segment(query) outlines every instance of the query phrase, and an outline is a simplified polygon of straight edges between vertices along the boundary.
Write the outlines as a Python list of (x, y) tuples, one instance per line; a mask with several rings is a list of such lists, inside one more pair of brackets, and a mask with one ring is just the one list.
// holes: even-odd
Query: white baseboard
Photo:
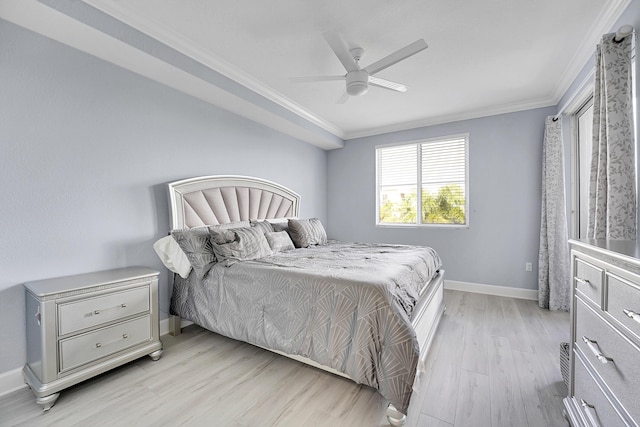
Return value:
[(7, 394), (11, 393), (23, 387), (27, 387), (22, 375), (22, 368), (18, 368), (13, 370), (5, 372), (0, 374), (0, 397)]
[(531, 300), (538, 300), (538, 290), (526, 289), (492, 285), (448, 280), (445, 279), (444, 284), (445, 289), (455, 290), (476, 293), (515, 298)]

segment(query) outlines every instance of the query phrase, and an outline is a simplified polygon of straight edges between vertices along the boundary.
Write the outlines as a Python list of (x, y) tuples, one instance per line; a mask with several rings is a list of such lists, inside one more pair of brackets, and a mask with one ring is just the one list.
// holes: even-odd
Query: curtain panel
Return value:
[(632, 92), (633, 85), (632, 60), (631, 56), (635, 35), (628, 36), (619, 42), (614, 41), (615, 34), (606, 34), (597, 48), (594, 97), (593, 145), (589, 192), (588, 237), (596, 239), (636, 239), (636, 184)]
[(568, 310), (570, 299), (570, 261), (568, 241), (568, 231), (566, 214), (564, 170), (564, 154), (562, 136), (562, 121), (551, 116), (546, 118), (543, 145), (541, 222), (538, 270), (538, 301), (540, 307), (552, 310)]

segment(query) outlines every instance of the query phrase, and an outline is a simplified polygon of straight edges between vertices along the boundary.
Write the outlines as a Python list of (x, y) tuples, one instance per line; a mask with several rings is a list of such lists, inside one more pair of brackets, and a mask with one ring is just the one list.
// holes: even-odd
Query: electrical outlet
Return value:
[(527, 262), (526, 264), (525, 262), (525, 271), (530, 272), (532, 272), (532, 264), (531, 262)]

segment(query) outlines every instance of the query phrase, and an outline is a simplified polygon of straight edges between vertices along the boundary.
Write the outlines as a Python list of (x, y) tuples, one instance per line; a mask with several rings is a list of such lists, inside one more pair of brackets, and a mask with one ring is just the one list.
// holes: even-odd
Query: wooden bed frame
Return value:
[[(300, 196), (289, 189), (273, 182), (257, 178), (244, 176), (206, 176), (177, 181), (168, 184), (170, 208), (170, 224), (172, 230), (247, 220), (258, 220), (298, 217), (300, 202)], [(420, 379), (427, 354), (440, 320), (445, 310), (443, 287), (444, 270), (440, 270), (425, 288), (413, 312), (412, 322), (420, 348), (420, 359), (416, 376), (416, 384)], [(288, 354), (272, 349), (268, 350), (346, 378), (352, 379), (343, 373), (304, 357)], [(387, 417), (391, 425), (398, 426), (405, 424), (406, 416), (389, 404), (387, 411)], [(182, 326), (179, 316), (170, 315), (170, 334), (178, 335)]]

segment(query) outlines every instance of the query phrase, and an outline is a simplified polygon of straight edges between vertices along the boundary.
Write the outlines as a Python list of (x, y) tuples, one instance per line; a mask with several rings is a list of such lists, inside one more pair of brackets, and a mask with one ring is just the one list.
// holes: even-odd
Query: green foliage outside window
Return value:
[[(466, 224), (465, 205), (465, 198), (463, 189), (457, 185), (448, 185), (439, 189), (437, 196), (423, 190), (422, 197), (422, 224)], [(394, 203), (389, 200), (384, 201), (380, 207), (379, 216), (380, 223), (417, 224), (417, 215), (416, 210), (417, 206), (415, 193), (404, 194), (400, 203)]]

